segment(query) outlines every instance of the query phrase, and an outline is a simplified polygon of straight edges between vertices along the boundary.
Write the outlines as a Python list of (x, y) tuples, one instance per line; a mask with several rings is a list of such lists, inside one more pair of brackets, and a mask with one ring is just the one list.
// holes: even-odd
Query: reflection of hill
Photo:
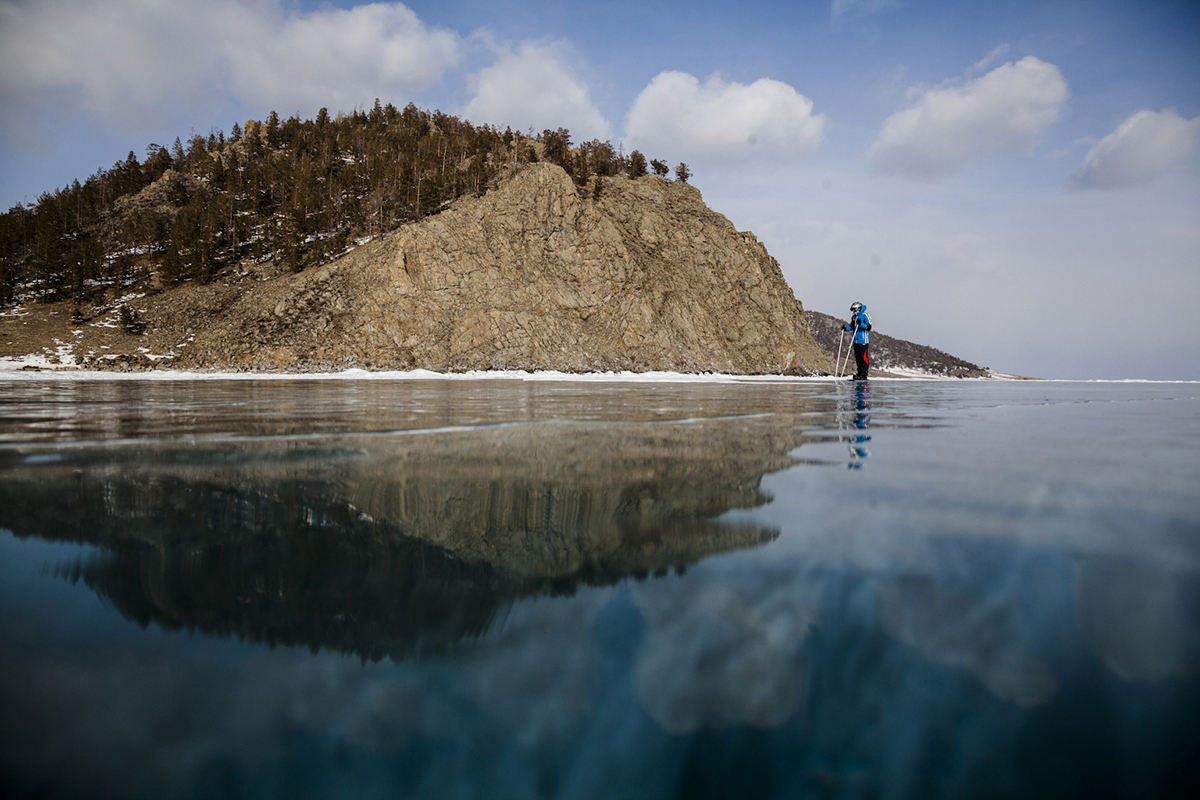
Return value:
[(396, 536), (343, 535), (315, 528), (299, 528), (281, 537), (248, 537), (235, 541), (190, 542), (162, 547), (142, 542), (125, 542), (70, 571), (110, 601), (126, 617), (144, 626), (153, 622), (171, 630), (185, 629), (218, 635), (236, 635), (254, 642), (324, 648), (354, 653), (365, 659), (396, 658), (441, 652), (460, 639), (481, 634), (512, 597), (487, 568), (460, 563), (439, 549)]
[(478, 633), (515, 597), (546, 592), (571, 592), (578, 584), (605, 584), (695, 562), (708, 554), (764, 543), (776, 532), (712, 522), (729, 509), (754, 507), (766, 501), (758, 487), (763, 474), (785, 467), (800, 434), (767, 418), (682, 423), (546, 423), (431, 433), (301, 440), (259, 440), (247, 446), (178, 446), (67, 453), (63, 462), (6, 468), (0, 481), (0, 524), (20, 535), (97, 544), (106, 551), (71, 570), (133, 620), (269, 642), (333, 648), (371, 658), (435, 652)]

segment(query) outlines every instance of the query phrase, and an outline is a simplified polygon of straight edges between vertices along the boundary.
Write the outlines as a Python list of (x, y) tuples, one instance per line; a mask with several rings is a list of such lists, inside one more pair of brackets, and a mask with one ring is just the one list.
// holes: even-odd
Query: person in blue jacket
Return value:
[(853, 332), (852, 343), (856, 364), (856, 373), (852, 380), (866, 380), (868, 376), (869, 364), (868, 350), (870, 339), (871, 323), (864, 304), (856, 302), (850, 306), (851, 315), (849, 323), (842, 329), (847, 332)]

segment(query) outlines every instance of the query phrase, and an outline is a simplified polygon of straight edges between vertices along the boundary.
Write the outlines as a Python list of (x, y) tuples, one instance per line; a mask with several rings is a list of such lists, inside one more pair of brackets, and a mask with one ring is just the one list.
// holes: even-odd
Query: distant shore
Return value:
[[(420, 369), (405, 371), (374, 371), (351, 369), (338, 372), (272, 372), (187, 371), (153, 369), (134, 371), (88, 370), (69, 365), (52, 365), (39, 363), (40, 357), (27, 359), (0, 357), (0, 380), (49, 377), (84, 380), (192, 380), (208, 379), (229, 380), (492, 380), (501, 379), (535, 381), (656, 383), (679, 382), (725, 383), (846, 381), (846, 376), (743, 375), (720, 373), (690, 373), (657, 371), (637, 372), (582, 372), (498, 370), (484, 370), (457, 372), (440, 372)], [(1038, 380), (1042, 379), (991, 371), (983, 378), (956, 378), (933, 374), (921, 374), (914, 370), (881, 371), (870, 380), (960, 381), (965, 380)]]

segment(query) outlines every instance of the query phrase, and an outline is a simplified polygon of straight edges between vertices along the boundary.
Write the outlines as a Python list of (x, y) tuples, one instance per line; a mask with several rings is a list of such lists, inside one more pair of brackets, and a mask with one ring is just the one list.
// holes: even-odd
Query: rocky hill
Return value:
[(801, 305), (763, 245), (708, 208), (695, 187), (654, 176), (607, 178), (595, 188), (579, 187), (559, 165), (543, 162), (511, 165), (484, 195), (464, 195), (439, 213), (395, 228), (330, 262), (295, 272), (268, 262), (248, 262), (208, 283), (190, 280), (155, 292), (114, 297), (82, 311), (65, 303), (29, 303), (0, 315), (0, 357), (44, 353), (47, 362), (96, 368), (325, 371), (357, 367), (375, 369), (675, 370), (689, 372), (828, 374), (834, 359), (814, 341)]
[[(968, 378), (987, 377), (992, 374), (987, 368), (983, 368), (934, 348), (895, 338), (873, 330), (871, 336), (870, 354), (873, 372), (877, 370), (896, 370), (905, 373), (917, 372), (934, 376)], [(811, 332), (820, 346), (829, 353), (836, 356), (839, 348), (839, 336), (848, 321), (810, 310), (805, 312)], [(842, 342), (842, 354), (845, 358), (849, 339), (847, 335)], [(849, 372), (854, 370), (853, 360), (851, 356)]]

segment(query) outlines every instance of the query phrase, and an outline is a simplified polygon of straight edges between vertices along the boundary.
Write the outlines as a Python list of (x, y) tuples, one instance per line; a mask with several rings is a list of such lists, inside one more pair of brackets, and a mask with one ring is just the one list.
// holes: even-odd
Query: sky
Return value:
[(992, 369), (1034, 376), (1080, 379), (1200, 379), (1200, 2), (1041, 0), (984, 4), (909, 0), (687, 2), (456, 0), (363, 3), (269, 0), (0, 0), (0, 207), (28, 202), (147, 148), (279, 113), (307, 118), (382, 102), (442, 110), (471, 120), (524, 131), (566, 126), (576, 143), (598, 137), (675, 165), (684, 160), (709, 206), (763, 241), (804, 307), (845, 317), (852, 302), (864, 302), (879, 332), (931, 345)]

